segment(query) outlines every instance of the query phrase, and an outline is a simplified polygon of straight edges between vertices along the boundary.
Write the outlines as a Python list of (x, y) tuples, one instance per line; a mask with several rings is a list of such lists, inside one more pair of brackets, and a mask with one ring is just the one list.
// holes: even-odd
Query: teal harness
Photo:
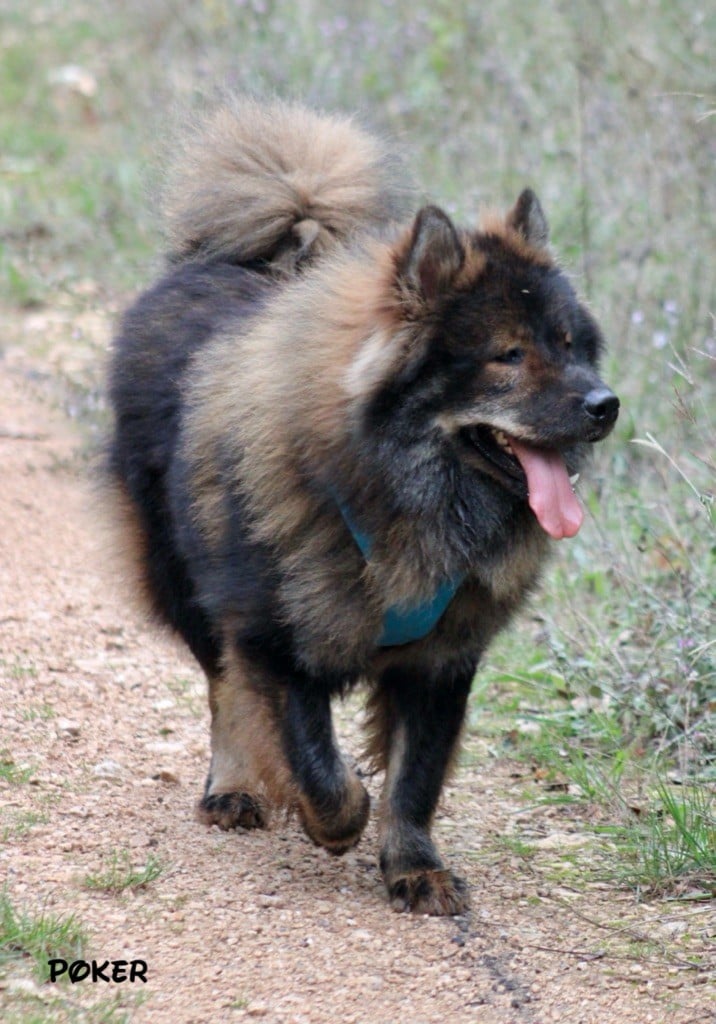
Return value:
[[(459, 577), (443, 582), (431, 598), (412, 606), (395, 605), (388, 608), (384, 615), (381, 634), (378, 641), (378, 646), (385, 647), (404, 645), (423, 638), (431, 632), (444, 613), (464, 579), (464, 574)], [(364, 558), (369, 559), (372, 545), (371, 537), (357, 527), (347, 507), (343, 503), (338, 502), (342, 516)]]

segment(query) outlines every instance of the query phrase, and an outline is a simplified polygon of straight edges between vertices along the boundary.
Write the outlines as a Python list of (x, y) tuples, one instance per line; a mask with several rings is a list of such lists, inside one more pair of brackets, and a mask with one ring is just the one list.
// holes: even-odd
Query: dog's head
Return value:
[[(603, 341), (597, 324), (549, 253), (547, 221), (535, 194), (526, 189), (505, 218), (488, 217), (478, 232), (459, 231), (441, 209), (425, 206), (393, 252), (392, 309), (397, 324), (387, 347), (381, 346), (380, 370), (363, 413), (373, 432), (401, 423), (404, 430), (436, 432), (455, 453), (512, 493), (526, 497), (544, 530), (555, 538), (576, 534), (581, 522), (581, 509), (573, 495), (569, 476), (578, 469), (586, 444), (604, 439), (618, 418), (619, 400), (598, 376), (597, 365)], [(353, 368), (362, 374), (371, 360), (369, 347)]]

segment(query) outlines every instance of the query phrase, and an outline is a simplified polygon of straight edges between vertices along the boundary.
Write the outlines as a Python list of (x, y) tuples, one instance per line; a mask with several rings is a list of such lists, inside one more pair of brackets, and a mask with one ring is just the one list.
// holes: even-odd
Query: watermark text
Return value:
[(69, 962), (61, 958), (53, 958), (48, 960), (49, 982), (55, 982), (66, 974), (72, 984), (88, 980), (94, 983), (100, 982), (111, 983), (122, 983), (126, 981), (133, 983), (140, 981), (146, 984), (148, 966), (146, 961), (138, 959), (129, 961), (120, 959), (116, 960), (93, 961), (77, 960)]

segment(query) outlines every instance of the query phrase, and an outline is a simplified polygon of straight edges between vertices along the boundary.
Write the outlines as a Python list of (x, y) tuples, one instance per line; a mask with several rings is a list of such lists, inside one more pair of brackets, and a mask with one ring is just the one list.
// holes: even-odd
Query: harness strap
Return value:
[[(459, 577), (442, 582), (432, 597), (414, 605), (392, 605), (385, 611), (378, 646), (385, 647), (403, 645), (424, 638), (432, 631), (446, 610), (464, 580), (462, 573)], [(357, 526), (347, 506), (339, 500), (337, 503), (346, 524), (365, 559), (369, 560), (372, 547), (372, 539)]]

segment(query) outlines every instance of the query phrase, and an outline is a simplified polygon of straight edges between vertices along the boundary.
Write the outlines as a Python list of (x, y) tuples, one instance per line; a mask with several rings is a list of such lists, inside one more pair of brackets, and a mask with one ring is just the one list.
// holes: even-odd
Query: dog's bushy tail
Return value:
[(360, 230), (374, 229), (403, 215), (408, 195), (397, 162), (384, 144), (346, 117), (320, 114), (293, 103), (280, 101), (262, 102), (247, 98), (231, 98), (187, 135), (169, 179), (165, 202), (171, 260), (218, 259), (239, 263), (266, 262), (290, 272), (306, 259), (311, 259)]

